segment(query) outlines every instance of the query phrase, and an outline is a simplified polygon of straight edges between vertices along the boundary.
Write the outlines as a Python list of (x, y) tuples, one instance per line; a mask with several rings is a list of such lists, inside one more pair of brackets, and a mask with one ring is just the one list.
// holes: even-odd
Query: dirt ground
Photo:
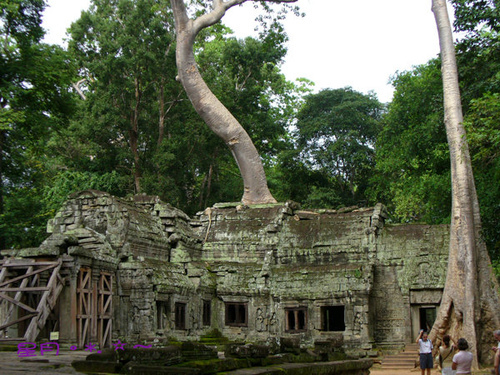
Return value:
[[(51, 353), (45, 353), (42, 357), (38, 351), (36, 357), (30, 357), (20, 358), (16, 352), (0, 352), (0, 375), (11, 375), (28, 374), (32, 375), (63, 374), (83, 374), (74, 370), (71, 365), (71, 361), (84, 359), (89, 353), (88, 351), (79, 350), (77, 351), (61, 350), (59, 354)], [(420, 375), (420, 369), (398, 370), (390, 370), (381, 368), (376, 366), (370, 370), (372, 375)], [(490, 375), (490, 368), (472, 373), (475, 375)], [(431, 375), (440, 375), (440, 371), (432, 370)]]
[(9, 375), (28, 374), (32, 375), (47, 374), (81, 374), (80, 372), (76, 372), (71, 365), (71, 361), (83, 359), (90, 353), (87, 351), (79, 350), (77, 351), (61, 350), (57, 356), (55, 353), (46, 353), (42, 356), (38, 350), (35, 357), (19, 357), (17, 352), (0, 352), (0, 375)]
[[(370, 374), (377, 375), (420, 375), (422, 371), (418, 368), (408, 370), (391, 370), (380, 368), (373, 368), (370, 370)], [(486, 368), (481, 370), (473, 372), (473, 375), (490, 375), (490, 369)], [(442, 373), (436, 369), (431, 370), (431, 375), (439, 375)]]

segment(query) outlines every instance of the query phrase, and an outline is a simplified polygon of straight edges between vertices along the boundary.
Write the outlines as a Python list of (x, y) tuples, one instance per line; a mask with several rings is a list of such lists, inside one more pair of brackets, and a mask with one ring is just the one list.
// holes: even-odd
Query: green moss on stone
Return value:
[(17, 345), (6, 344), (2, 344), (1, 346), (0, 344), (0, 352), (14, 352), (18, 350)]

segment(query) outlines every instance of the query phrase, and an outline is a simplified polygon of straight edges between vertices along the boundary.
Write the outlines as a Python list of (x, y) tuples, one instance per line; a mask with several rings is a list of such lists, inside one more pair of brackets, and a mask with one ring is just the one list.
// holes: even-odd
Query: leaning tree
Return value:
[(474, 355), (474, 367), (488, 358), (489, 344), (492, 339), (492, 330), (500, 328), (500, 304), (498, 283), (493, 273), (485, 243), (481, 238), (481, 222), (478, 202), (468, 146), (464, 127), (453, 38), (445, 0), (432, 0), (432, 10), (435, 16), (440, 44), (442, 64), (442, 75), (444, 98), (445, 125), (449, 147), (451, 164), (452, 202), (449, 257), (446, 282), (438, 315), (431, 333), (431, 337), (441, 336), (446, 332), (456, 339), (463, 337), (467, 339)]
[[(196, 13), (190, 12), (184, 0), (171, 0), (171, 4), (174, 15), (176, 34), (176, 59), (178, 71), (178, 77), (195, 109), (211, 130), (225, 142), (230, 149), (236, 161), (243, 179), (244, 189), (242, 204), (272, 203), (277, 202), (268, 189), (267, 182), (261, 159), (249, 135), (236, 119), (212, 92), (203, 79), (197, 67), (194, 52), (194, 44), (196, 36), (204, 29), (213, 25), (220, 21), (227, 10), (237, 5), (257, 0), (220, 0), (204, 1), (204, 5), (211, 5), (210, 10), (194, 18), (190, 18), (190, 14)], [(298, 0), (264, 0), (273, 3), (291, 3)]]

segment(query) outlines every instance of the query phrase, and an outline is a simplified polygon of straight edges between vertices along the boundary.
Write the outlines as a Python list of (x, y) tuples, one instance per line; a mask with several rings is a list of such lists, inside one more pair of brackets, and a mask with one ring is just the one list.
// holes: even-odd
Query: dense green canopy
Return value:
[[(0, 1), (2, 45), (0, 60), (0, 247), (37, 246), (44, 237), (44, 225), (70, 193), (86, 188), (100, 189), (121, 196), (139, 193), (153, 194), (191, 214), (216, 202), (240, 200), (242, 183), (238, 168), (226, 146), (203, 125), (176, 78), (175, 33), (171, 11), (163, 0), (93, 0), (90, 7), (71, 27), (68, 51), (42, 43), (41, 18), (45, 5), (42, 0)], [(262, 157), (272, 193), (279, 201), (294, 200), (306, 207), (336, 208), (354, 205), (372, 205), (380, 201), (388, 206), (392, 222), (448, 223), (450, 212), (450, 166), (443, 119), (440, 59), (434, 59), (409, 71), (395, 73), (392, 80), (395, 90), (392, 102), (382, 106), (373, 93), (364, 94), (347, 87), (312, 92), (308, 79), (290, 83), (280, 70), (286, 55), (287, 35), (280, 22), (281, 15), (269, 14), (271, 21), (263, 26), (257, 38), (235, 39), (224, 25), (219, 23), (201, 33), (194, 48), (200, 72), (211, 89), (248, 132)], [(468, 34), (456, 45), (465, 117), (487, 243), (493, 259), (500, 259), (500, 168), (500, 50), (498, 12), (494, 1), (455, 0), (456, 28)]]

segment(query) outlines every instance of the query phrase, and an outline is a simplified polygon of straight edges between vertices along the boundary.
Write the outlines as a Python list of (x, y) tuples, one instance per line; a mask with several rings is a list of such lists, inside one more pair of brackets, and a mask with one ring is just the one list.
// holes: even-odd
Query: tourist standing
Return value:
[(419, 346), (420, 363), (421, 373), (423, 375), (425, 374), (425, 370), (427, 370), (427, 375), (431, 375), (431, 370), (433, 367), (433, 359), (432, 354), (433, 346), (432, 342), (428, 338), (428, 334), (423, 330), (421, 330), (419, 335), (416, 341)]
[(471, 367), (473, 359), (473, 355), (471, 352), (467, 351), (468, 347), (468, 343), (465, 338), (460, 338), (457, 343), (459, 351), (453, 358), (452, 369), (455, 370), (457, 375), (471, 375)]

